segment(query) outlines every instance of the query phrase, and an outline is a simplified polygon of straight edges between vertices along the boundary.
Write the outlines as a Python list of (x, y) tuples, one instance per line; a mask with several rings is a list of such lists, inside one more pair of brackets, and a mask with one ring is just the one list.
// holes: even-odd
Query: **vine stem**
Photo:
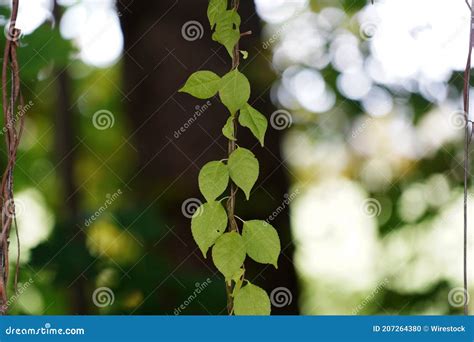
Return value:
[[(17, 229), (13, 190), (14, 177), (13, 175), (16, 158), (17, 150), (23, 130), (24, 124), (23, 101), (20, 90), (20, 78), (19, 65), (16, 51), (21, 31), (15, 27), (17, 19), (19, 7), (19, 0), (12, 0), (12, 8), (10, 22), (5, 46), (3, 63), (2, 68), (2, 92), (4, 123), (6, 131), (5, 139), (7, 154), (7, 165), (2, 177), (0, 198), (2, 211), (1, 216), (0, 255), (1, 259), (0, 264), (0, 314), (3, 315), (7, 313), (7, 288), (9, 273), (9, 237), (12, 225), (14, 222)], [(17, 230), (18, 255), (15, 276), (15, 291), (17, 288), (19, 265), (19, 239)], [(17, 124), (18, 118), (15, 117), (15, 107), (17, 103), (20, 111), (19, 118), (19, 124)], [(8, 78), (9, 74), (11, 83), (10, 92), (8, 89)]]
[(472, 51), (474, 43), (474, 0), (472, 0), (472, 5), (470, 6), (471, 12), (471, 23), (469, 45), (469, 49), (466, 68), (464, 74), (464, 88), (463, 92), (464, 108), (465, 121), (464, 162), (464, 228), (463, 233), (464, 233), (463, 256), (463, 270), (464, 302), (464, 314), (468, 315), (469, 311), (468, 296), (468, 282), (467, 259), (468, 237), (468, 190), (470, 163), (470, 140), (471, 135), (469, 131), (469, 113), (470, 109), (469, 100), (471, 68)]
[[(234, 182), (231, 179), (230, 184), (230, 195), (227, 201), (227, 212), (229, 223), (229, 232), (237, 232), (239, 231), (237, 223), (235, 217), (236, 197), (238, 189)], [(227, 311), (230, 316), (233, 312), (233, 287), (232, 282), (226, 282), (227, 304)], [(238, 40), (235, 46), (233, 51), (232, 66), (232, 71), (238, 68), (240, 64), (240, 45)], [(235, 140), (229, 139), (228, 146), (228, 157), (237, 149), (237, 145)], [(236, 139), (237, 135), (238, 123), (238, 114), (236, 113), (234, 114), (232, 123), (234, 132), (234, 138)], [(238, 11), (240, 0), (232, 0), (232, 6), (233, 10)]]

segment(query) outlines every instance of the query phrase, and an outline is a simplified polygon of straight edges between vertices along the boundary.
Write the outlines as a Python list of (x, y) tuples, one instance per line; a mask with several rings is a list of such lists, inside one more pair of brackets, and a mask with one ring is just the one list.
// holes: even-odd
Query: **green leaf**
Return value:
[(231, 178), (239, 188), (243, 190), (246, 196), (247, 200), (249, 199), (251, 190), (255, 184), (258, 178), (259, 170), (259, 164), (257, 160), (252, 152), (244, 148), (237, 148), (230, 156), (228, 162), (229, 173)]
[(214, 27), (217, 22), (219, 17), (221, 17), (223, 13), (227, 10), (227, 6), (228, 4), (227, 0), (210, 0), (210, 1), (207, 12), (208, 18), (210, 23), (211, 29), (214, 28)]
[(220, 15), (217, 19), (216, 26), (216, 30), (211, 38), (214, 40), (225, 46), (230, 56), (233, 57), (234, 48), (240, 39), (240, 29), (241, 19), (238, 13), (234, 10), (227, 10)]
[(264, 115), (252, 107), (247, 103), (241, 110), (239, 117), (239, 121), (242, 126), (250, 129), (253, 134), (259, 141), (262, 147), (264, 146), (264, 140), (266, 131), (268, 126), (268, 122)]
[(236, 69), (231, 71), (222, 78), (221, 83), (221, 87), (219, 92), (221, 100), (225, 106), (229, 109), (232, 116), (240, 109), (245, 106), (250, 97), (250, 85), (248, 80), (245, 75), (241, 73)]
[(266, 222), (258, 220), (253, 220), (244, 222), (242, 235), (247, 249), (247, 253), (254, 261), (265, 264), (272, 264), (277, 268), (278, 257), (279, 257), (281, 250), (280, 240), (276, 229)]
[(184, 92), (189, 94), (197, 98), (202, 99), (207, 99), (212, 97), (216, 95), (219, 90), (221, 83), (221, 78), (213, 72), (209, 71), (198, 71), (191, 75), (187, 81), (184, 87), (179, 90), (179, 92)]
[(191, 227), (193, 237), (204, 256), (206, 258), (207, 251), (224, 232), (227, 225), (227, 214), (220, 202), (210, 202), (202, 205), (194, 214), (192, 218)]
[(213, 201), (224, 192), (228, 185), (229, 179), (229, 172), (227, 166), (223, 163), (219, 161), (213, 161), (206, 164), (201, 170), (199, 174), (199, 187), (201, 192), (208, 202)]
[(236, 140), (234, 134), (235, 136), (234, 128), (233, 119), (234, 121), (234, 116), (230, 116), (232, 117), (229, 117), (225, 125), (222, 130), (223, 135), (230, 140), (234, 141)]
[(271, 311), (271, 307), (270, 300), (266, 292), (261, 288), (255, 285), (249, 283), (240, 289), (236, 294), (234, 300), (234, 311), (235, 315), (270, 315)]
[(241, 279), (245, 272), (246, 271), (242, 268), (240, 268), (237, 272), (232, 275), (232, 280), (237, 283), (238, 283), (244, 280)]
[(246, 257), (245, 245), (241, 235), (236, 232), (225, 233), (225, 234), (218, 238), (212, 250), (212, 255), (213, 261), (218, 270), (224, 275), (226, 279), (231, 279), (234, 274), (239, 271)]
[(244, 280), (243, 278), (245, 271), (242, 267), (239, 271), (232, 276), (232, 279), (235, 283), (232, 294), (232, 297), (234, 297), (241, 288), (243, 284)]

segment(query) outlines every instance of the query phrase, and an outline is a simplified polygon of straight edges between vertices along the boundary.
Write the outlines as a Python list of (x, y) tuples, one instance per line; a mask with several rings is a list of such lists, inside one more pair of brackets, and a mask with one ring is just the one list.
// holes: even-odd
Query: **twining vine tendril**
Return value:
[[(6, 132), (5, 136), (7, 159), (6, 167), (2, 177), (0, 200), (2, 211), (1, 216), (0, 255), (1, 259), (0, 268), (0, 314), (6, 314), (8, 298), (7, 295), (7, 288), (9, 276), (9, 237), (13, 223), (17, 227), (16, 221), (14, 195), (13, 191), (14, 187), (14, 171), (18, 146), (23, 132), (24, 122), (23, 108), (24, 104), (21, 93), (20, 69), (18, 61), (17, 50), (21, 32), (15, 26), (17, 21), (19, 5), (19, 0), (12, 0), (12, 11), (8, 31), (6, 38), (2, 71), (2, 85), (3, 115)], [(17, 243), (18, 247), (17, 260), (17, 266), (15, 274), (15, 288), (16, 290), (18, 280), (19, 250), (19, 239), (17, 230)], [(16, 107), (21, 114), (16, 115)]]
[(469, 45), (469, 49), (466, 67), (464, 74), (464, 81), (463, 98), (465, 121), (465, 131), (464, 154), (464, 231), (463, 259), (464, 297), (464, 314), (468, 315), (469, 310), (468, 303), (468, 282), (467, 259), (468, 237), (468, 192), (469, 174), (470, 168), (469, 164), (470, 154), (470, 147), (471, 139), (469, 113), (470, 109), (469, 100), (470, 84), (471, 68), (472, 50), (474, 46), (474, 0), (472, 0), (472, 4), (470, 7), (467, 1), (466, 2), (471, 11), (471, 16)]
[[(238, 188), (232, 180), (230, 180), (230, 194), (227, 203), (227, 212), (229, 223), (228, 231), (238, 232), (238, 226), (235, 217), (236, 197), (238, 190)], [(232, 295), (234, 286), (232, 283), (226, 282), (227, 306), (227, 311), (230, 315), (233, 311), (233, 297)], [(237, 70), (240, 64), (239, 39), (233, 49), (232, 64), (232, 70)], [(229, 139), (228, 144), (228, 158), (236, 149), (236, 141), (233, 139)], [(236, 140), (238, 127), (237, 118), (236, 116), (231, 119), (231, 123), (234, 134), (233, 135)], [(239, 8), (239, 0), (232, 0), (232, 8), (237, 12)], [(241, 279), (243, 279), (245, 275), (245, 266), (242, 264), (242, 272)]]

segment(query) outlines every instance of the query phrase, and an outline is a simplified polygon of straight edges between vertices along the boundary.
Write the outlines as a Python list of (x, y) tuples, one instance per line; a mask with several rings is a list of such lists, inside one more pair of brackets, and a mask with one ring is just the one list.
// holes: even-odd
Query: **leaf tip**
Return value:
[(207, 259), (207, 249), (201, 248), (200, 249), (201, 253), (202, 253), (204, 258)]

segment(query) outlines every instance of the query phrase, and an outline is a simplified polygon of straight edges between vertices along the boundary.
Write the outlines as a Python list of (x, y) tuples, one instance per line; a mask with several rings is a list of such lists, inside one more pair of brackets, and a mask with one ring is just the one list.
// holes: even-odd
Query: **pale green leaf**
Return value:
[(237, 282), (242, 281), (242, 276), (244, 275), (245, 271), (243, 268), (240, 268), (237, 272), (232, 275), (232, 277), (231, 277), (234, 282), (239, 283)]
[(240, 29), (241, 19), (238, 13), (234, 10), (229, 10), (222, 13), (216, 20), (216, 30), (211, 38), (216, 41), (225, 46), (230, 56), (233, 57), (234, 48), (240, 39)]
[(208, 18), (211, 26), (211, 30), (214, 27), (218, 20), (227, 9), (228, 1), (226, 0), (210, 0), (210, 1), (207, 12)]
[(268, 122), (264, 115), (252, 107), (248, 103), (241, 109), (239, 117), (239, 121), (241, 125), (250, 129), (253, 134), (259, 141), (262, 146), (264, 146), (264, 140), (266, 131), (268, 126)]
[(242, 50), (239, 52), (241, 53), (244, 60), (248, 59), (249, 54), (248, 51)]
[(230, 140), (235, 141), (235, 133), (234, 126), (233, 122), (234, 118), (232, 115), (231, 117), (229, 117), (225, 125), (222, 130), (223, 135)]
[(246, 257), (245, 245), (241, 236), (241, 235), (236, 232), (225, 233), (225, 234), (218, 238), (212, 250), (212, 255), (213, 261), (218, 270), (224, 275), (226, 279), (231, 279), (234, 274), (239, 271)]
[(200, 171), (198, 180), (199, 182), (199, 187), (201, 192), (208, 202), (213, 201), (224, 192), (228, 185), (229, 179), (229, 172), (227, 166), (223, 163), (219, 161), (213, 161), (206, 164)]
[(238, 272), (235, 273), (232, 277), (232, 279), (235, 283), (232, 294), (233, 297), (235, 297), (236, 293), (240, 290), (243, 284), (244, 280), (243, 278), (245, 271), (243, 268), (240, 268)]
[(224, 234), (227, 224), (227, 214), (224, 208), (220, 202), (210, 202), (204, 204), (197, 209), (192, 218), (191, 227), (193, 237), (205, 258), (208, 250), (222, 234)]
[(221, 87), (219, 92), (221, 100), (225, 106), (229, 109), (232, 116), (240, 109), (245, 106), (250, 97), (250, 85), (248, 80), (245, 75), (241, 73), (236, 69), (231, 71), (222, 78), (221, 83)]
[(240, 289), (236, 294), (234, 300), (234, 311), (235, 315), (270, 315), (271, 311), (271, 305), (270, 300), (266, 292), (261, 288), (255, 285), (249, 283)]
[(280, 240), (276, 229), (266, 222), (258, 220), (253, 220), (251, 221), (246, 221), (243, 226), (242, 236), (246, 246), (247, 253), (254, 261), (265, 264), (272, 264), (277, 268), (278, 257), (279, 257), (281, 250)]
[(202, 99), (207, 99), (212, 97), (218, 93), (221, 83), (221, 78), (213, 72), (209, 71), (198, 71), (191, 75), (184, 86), (178, 91), (187, 93), (197, 98)]
[(252, 152), (244, 148), (237, 148), (230, 156), (228, 162), (229, 173), (231, 178), (237, 186), (243, 190), (248, 201), (250, 193), (258, 178), (259, 170), (259, 165), (258, 161)]

